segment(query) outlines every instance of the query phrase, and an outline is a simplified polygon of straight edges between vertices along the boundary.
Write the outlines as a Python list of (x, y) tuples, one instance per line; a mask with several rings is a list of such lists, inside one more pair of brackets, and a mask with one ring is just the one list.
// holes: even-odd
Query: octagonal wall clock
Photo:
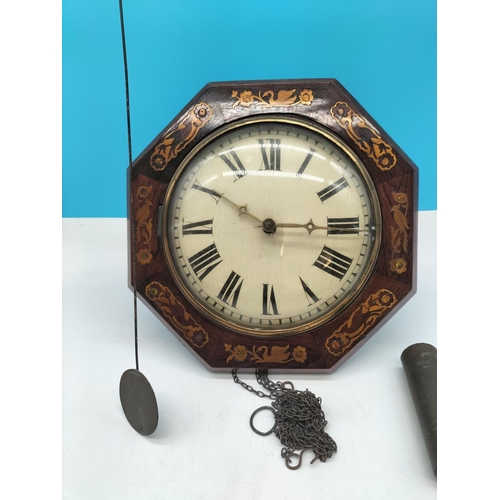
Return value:
[(340, 83), (332, 79), (308, 80), (260, 81), (211, 83), (205, 86), (133, 163), (129, 175), (129, 225), (135, 221), (135, 243), (129, 239), (130, 270), (135, 253), (137, 295), (210, 370), (264, 369), (332, 371), (350, 356), (416, 292), (416, 260), (417, 168)]

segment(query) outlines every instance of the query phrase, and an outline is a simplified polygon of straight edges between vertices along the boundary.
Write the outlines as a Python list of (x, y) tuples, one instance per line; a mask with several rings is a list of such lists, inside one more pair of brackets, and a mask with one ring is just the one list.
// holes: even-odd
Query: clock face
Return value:
[(345, 307), (358, 293), (372, 272), (380, 244), (380, 209), (375, 189), (361, 162), (341, 141), (318, 127), (296, 119), (263, 117), (232, 124), (211, 135), (187, 156), (172, 179), (164, 203), (164, 250), (174, 278), (187, 299), (204, 314), (226, 328), (250, 335), (274, 336), (301, 333), (322, 324)]

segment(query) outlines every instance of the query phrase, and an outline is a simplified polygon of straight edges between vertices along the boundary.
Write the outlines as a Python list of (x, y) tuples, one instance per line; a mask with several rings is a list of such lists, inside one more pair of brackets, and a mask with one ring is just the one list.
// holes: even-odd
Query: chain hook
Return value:
[[(313, 448), (305, 448), (298, 454), (294, 452), (288, 452), (287, 454), (286, 448), (283, 448), (282, 455), (285, 459), (286, 465), (290, 470), (296, 470), (301, 467), (302, 461), (302, 455), (308, 450)], [(298, 463), (294, 466), (290, 465), (292, 461), (291, 457), (298, 457)], [(319, 457), (319, 456), (315, 451), (315, 456), (310, 463), (313, 464)]]

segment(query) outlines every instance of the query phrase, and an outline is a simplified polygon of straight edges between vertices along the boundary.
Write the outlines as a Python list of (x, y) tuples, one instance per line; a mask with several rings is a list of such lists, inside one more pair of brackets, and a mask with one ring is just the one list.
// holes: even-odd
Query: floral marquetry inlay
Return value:
[(161, 141), (155, 148), (150, 158), (150, 165), (156, 171), (160, 171), (164, 170), (170, 160), (174, 158), (195, 139), (200, 129), (206, 125), (211, 119), (213, 114), (210, 106), (204, 102), (200, 102), (188, 111), (174, 129), (167, 132)]
[(182, 332), (185, 339), (192, 345), (197, 348), (201, 348), (209, 341), (209, 337), (202, 327), (192, 317), (186, 310), (182, 303), (178, 301), (171, 290), (157, 281), (152, 281), (146, 288), (146, 296), (158, 307), (165, 317), (169, 319), (173, 324), (176, 331)]
[(331, 336), (327, 338), (325, 346), (330, 353), (335, 356), (339, 356), (343, 354), (352, 347), (353, 343), (357, 340), (385, 315), (387, 311), (395, 305), (397, 300), (394, 294), (390, 290), (382, 289), (377, 292), (370, 295), (370, 297), (357, 308), (354, 311), (350, 316)]
[(152, 204), (148, 197), (152, 190), (152, 186), (141, 186), (136, 190), (135, 201), (137, 208), (135, 220), (136, 220), (136, 228), (135, 232), (136, 236), (136, 245), (138, 249), (136, 252), (137, 262), (142, 265), (145, 265), (150, 263), (153, 257), (151, 251), (152, 247), (151, 243), (152, 235), (152, 221), (151, 208)]
[(289, 345), (283, 346), (274, 346), (270, 348), (267, 346), (256, 347), (255, 344), (250, 351), (245, 346), (239, 345), (233, 348), (230, 344), (225, 344), (225, 351), (229, 352), (230, 354), (226, 361), (227, 362), (234, 360), (238, 362), (244, 362), (247, 358), (257, 364), (266, 363), (277, 363), (284, 364), (293, 361), (304, 363), (307, 357), (307, 352), (305, 347), (299, 346), (295, 347), (291, 352)]
[(128, 207), (128, 285), (176, 338), (208, 369), (221, 372), (263, 369), (291, 372), (334, 372), (416, 293), (418, 168), (338, 80), (326, 78), (282, 80), (212, 81), (184, 102), (179, 102), (175, 118), (164, 123), (128, 168), (127, 197)]
[(261, 91), (256, 94), (249, 90), (238, 92), (237, 90), (233, 90), (232, 97), (237, 100), (233, 103), (233, 107), (240, 105), (243, 107), (249, 107), (253, 105), (260, 107), (275, 107), (303, 105), (310, 106), (314, 99), (313, 92), (307, 89), (304, 89), (298, 93), (295, 88), (291, 90), (279, 90), (276, 94), (273, 90)]
[(396, 165), (396, 157), (393, 152), (391, 146), (384, 140), (381, 137), (377, 130), (365, 122), (363, 118), (357, 113), (345, 102), (337, 102), (330, 110), (332, 118), (342, 127), (361, 150), (374, 160), (380, 170), (389, 170)]
[(390, 227), (391, 233), (392, 254), (391, 255), (390, 267), (391, 271), (401, 274), (407, 270), (407, 262), (401, 255), (402, 252), (407, 253), (409, 248), (409, 231), (408, 218), (407, 218), (409, 203), (408, 196), (404, 193), (394, 193), (392, 195), (397, 204), (392, 207), (391, 211), (396, 225)]

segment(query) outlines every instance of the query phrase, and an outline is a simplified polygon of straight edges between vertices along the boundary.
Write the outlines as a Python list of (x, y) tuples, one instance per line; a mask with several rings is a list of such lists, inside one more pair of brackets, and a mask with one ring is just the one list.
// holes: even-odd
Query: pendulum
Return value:
[[(134, 316), (135, 350), (136, 368), (127, 370), (123, 374), (120, 381), (119, 394), (124, 413), (131, 426), (141, 435), (150, 435), (156, 430), (158, 422), (158, 410), (157, 401), (153, 390), (147, 378), (139, 371), (138, 354), (137, 304), (136, 267), (137, 259), (135, 245), (135, 234), (136, 228), (135, 221), (132, 217), (131, 223), (132, 239), (132, 277), (134, 296)], [(128, 137), (128, 147), (130, 182), (132, 181), (132, 154), (129, 97), (128, 74), (122, 0), (119, 0), (121, 27), (124, 62)], [(133, 197), (129, 199), (130, 213), (133, 213)]]

